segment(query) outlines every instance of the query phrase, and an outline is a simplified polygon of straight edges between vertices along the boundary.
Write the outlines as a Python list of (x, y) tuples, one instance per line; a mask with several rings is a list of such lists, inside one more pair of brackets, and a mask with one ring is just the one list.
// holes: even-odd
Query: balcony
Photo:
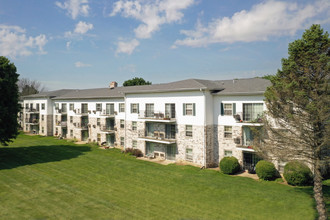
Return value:
[(111, 117), (112, 118), (113, 116), (114, 118), (117, 113), (116, 111), (111, 111), (104, 110), (100, 111), (100, 116), (102, 116)]
[(88, 123), (73, 123), (73, 124), (77, 129), (84, 130), (88, 130)]
[(67, 127), (67, 121), (56, 121), (55, 125), (58, 126), (63, 127)]
[(153, 131), (155, 132), (151, 133), (144, 134), (140, 132), (139, 133), (139, 139), (144, 140), (150, 142), (160, 143), (165, 144), (172, 144), (176, 143), (176, 139), (175, 134), (170, 134), (165, 132), (159, 131)]
[(39, 119), (25, 119), (25, 123), (35, 125), (39, 124)]
[(172, 115), (170, 112), (164, 112), (156, 111), (158, 112), (150, 111), (140, 111), (139, 115), (139, 119), (144, 119), (145, 121), (156, 122), (165, 122), (169, 123), (174, 122), (176, 121), (174, 112)]
[(83, 111), (80, 109), (74, 109), (73, 111), (76, 115), (81, 116), (87, 116), (89, 112), (87, 111)]
[(39, 113), (39, 109), (29, 108), (27, 110), (26, 108), (26, 113), (33, 114), (38, 114)]
[(66, 115), (67, 113), (67, 111), (62, 109), (56, 109), (56, 114)]
[(238, 112), (237, 114), (233, 115), (233, 116), (237, 123), (253, 123), (262, 124), (263, 122), (263, 114), (259, 114), (254, 118), (251, 117), (250, 114), (246, 113)]
[(102, 125), (101, 124), (101, 129), (100, 130), (104, 133), (111, 134), (115, 133), (115, 128), (110, 126)]

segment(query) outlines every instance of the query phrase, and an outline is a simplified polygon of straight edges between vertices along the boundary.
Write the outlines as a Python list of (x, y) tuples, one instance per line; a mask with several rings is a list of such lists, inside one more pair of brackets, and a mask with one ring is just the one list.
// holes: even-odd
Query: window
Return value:
[(120, 145), (123, 146), (124, 146), (124, 137), (121, 137), (120, 140)]
[(41, 115), (41, 120), (44, 121), (44, 115)]
[(87, 103), (83, 103), (82, 105), (81, 103), (81, 112), (84, 113), (88, 113), (88, 104)]
[(70, 130), (70, 136), (73, 137), (73, 130)]
[(38, 102), (36, 105), (36, 109), (38, 112), (40, 108), (40, 104)]
[(132, 123), (132, 130), (135, 130), (133, 131), (137, 130), (137, 123), (138, 122), (134, 121)]
[(59, 103), (55, 103), (55, 108), (56, 110), (59, 109)]
[(97, 134), (97, 141), (100, 142), (101, 140), (101, 134)]
[(262, 117), (263, 111), (263, 103), (246, 103), (244, 104), (243, 105), (243, 120), (246, 121), (253, 121), (258, 119)]
[(137, 148), (137, 142), (138, 141), (134, 140), (132, 142), (132, 148)]
[(122, 118), (120, 121), (120, 128), (124, 128), (125, 126), (125, 122)]
[(73, 123), (73, 116), (70, 116), (70, 123)]
[(192, 125), (186, 125), (186, 136), (191, 137), (193, 136)]
[(100, 103), (96, 103), (96, 111), (102, 111), (102, 104)]
[(26, 102), (25, 109), (28, 109), (29, 108), (29, 104), (27, 103)]
[(73, 111), (74, 109), (74, 104), (72, 103), (70, 103), (69, 108), (69, 110)]
[(44, 127), (42, 127), (42, 133), (44, 133)]
[(67, 112), (67, 104), (66, 103), (62, 103), (62, 112)]
[(232, 138), (232, 126), (224, 126), (224, 137), (227, 138)]
[(131, 113), (139, 113), (139, 104), (137, 103), (131, 103)]
[(243, 146), (251, 146), (253, 145), (253, 141), (254, 137), (253, 138), (253, 133), (250, 127), (244, 126), (243, 129)]
[(222, 116), (224, 115), (228, 116), (235, 115), (236, 113), (236, 103), (221, 103), (221, 107), (220, 105), (221, 110), (221, 114)]
[(228, 150), (225, 150), (224, 152), (224, 156), (227, 157), (231, 157), (232, 155), (232, 151)]
[(195, 104), (196, 103), (184, 103), (183, 106), (183, 115), (194, 116), (196, 115)]
[(101, 122), (100, 123), (100, 118), (97, 118), (97, 126), (100, 126)]
[(145, 117), (149, 118), (152, 117), (150, 118), (154, 117), (154, 104), (146, 104), (146, 108)]
[(175, 118), (175, 104), (170, 103), (166, 103), (165, 106), (165, 117), (168, 118)]
[(185, 157), (187, 161), (193, 161), (193, 149), (191, 148), (186, 148), (186, 153)]
[(125, 103), (119, 103), (119, 112), (125, 112)]
[(41, 109), (44, 110), (45, 110), (45, 104), (43, 102), (41, 105)]
[(107, 103), (106, 106), (106, 114), (109, 115), (114, 115), (114, 103)]
[(55, 135), (58, 135), (58, 128), (56, 128)]

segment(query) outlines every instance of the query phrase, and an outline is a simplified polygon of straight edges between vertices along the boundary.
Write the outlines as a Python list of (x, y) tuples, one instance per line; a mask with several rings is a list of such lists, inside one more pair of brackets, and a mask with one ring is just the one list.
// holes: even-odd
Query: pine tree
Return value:
[(9, 61), (6, 57), (0, 56), (0, 144), (7, 145), (11, 140), (17, 136), (18, 132), (18, 124), (17, 119), (20, 108), (18, 101), (19, 97), (18, 92), (18, 88), (17, 83), (19, 74), (17, 74), (15, 65)]
[(329, 34), (322, 29), (319, 25), (313, 25), (303, 33), (302, 38), (290, 43), (288, 49), (289, 57), (282, 59), (282, 70), (278, 70), (277, 74), (270, 78), (272, 85), (265, 91), (266, 105), (268, 110), (264, 128), (268, 135), (262, 141), (258, 140), (256, 149), (264, 155), (274, 158), (279, 158), (283, 161), (300, 160), (310, 164), (314, 173), (314, 196), (316, 203), (316, 207), (319, 214), (319, 219), (327, 219), (327, 213), (322, 192), (322, 181), (321, 168), (327, 164), (329, 167), (329, 136), (330, 132), (329, 115), (329, 106), (330, 102), (329, 93), (330, 47)]

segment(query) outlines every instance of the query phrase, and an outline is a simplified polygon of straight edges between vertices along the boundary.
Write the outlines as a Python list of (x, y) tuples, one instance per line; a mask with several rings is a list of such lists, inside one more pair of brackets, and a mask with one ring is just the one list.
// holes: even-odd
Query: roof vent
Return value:
[(112, 89), (116, 88), (118, 84), (116, 84), (118, 83), (114, 81), (110, 83), (110, 86), (109, 84), (110, 89)]

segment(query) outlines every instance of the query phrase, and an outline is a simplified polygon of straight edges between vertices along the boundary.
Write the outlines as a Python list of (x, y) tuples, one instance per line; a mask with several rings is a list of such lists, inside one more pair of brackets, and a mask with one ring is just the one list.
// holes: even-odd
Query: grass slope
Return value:
[(134, 157), (122, 154), (119, 150), (103, 150), (91, 145), (76, 145), (63, 140), (57, 140), (51, 137), (45, 137), (20, 135), (9, 147), (0, 147), (0, 219), (168, 219), (314, 219), (316, 214), (310, 188), (295, 188), (271, 182), (259, 182), (251, 179), (224, 175), (212, 170), (201, 170), (195, 167), (170, 165), (165, 166), (135, 159)]

